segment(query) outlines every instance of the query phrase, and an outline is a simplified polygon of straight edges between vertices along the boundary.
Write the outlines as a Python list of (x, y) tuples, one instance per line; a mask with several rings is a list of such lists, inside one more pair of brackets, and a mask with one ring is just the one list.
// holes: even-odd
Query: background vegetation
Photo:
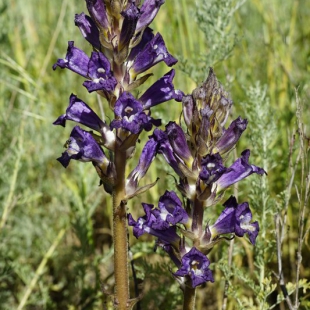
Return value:
[[(250, 177), (234, 190), (240, 201), (248, 201), (253, 209), (254, 218), (260, 222), (261, 231), (254, 249), (244, 237), (216, 247), (210, 257), (216, 281), (198, 289), (197, 309), (287, 309), (279, 282), (284, 283), (294, 306), (296, 298), (301, 301), (300, 309), (310, 309), (309, 226), (309, 170), (310, 28), (310, 6), (308, 0), (242, 0), (238, 2), (231, 0), (166, 0), (152, 26), (157, 31), (161, 32), (171, 53), (180, 59), (176, 67), (176, 87), (188, 93), (206, 78), (209, 66), (213, 66), (218, 78), (230, 92), (234, 103), (231, 119), (241, 116), (249, 119), (249, 125), (235, 152), (237, 157), (244, 148), (251, 148), (252, 163), (262, 166), (269, 172), (266, 178)], [(74, 162), (66, 170), (55, 160), (63, 151), (63, 146), (72, 128), (71, 124), (64, 129), (52, 126), (52, 122), (65, 110), (72, 92), (97, 108), (98, 113), (102, 113), (104, 105), (95, 94), (89, 95), (81, 85), (83, 79), (67, 71), (52, 71), (52, 65), (66, 54), (67, 41), (74, 40), (79, 47), (90, 52), (90, 47), (74, 25), (74, 14), (86, 11), (84, 1), (61, 0), (47, 1), (1, 0), (0, 5), (0, 155), (0, 309), (102, 309), (110, 307), (109, 294), (113, 289), (113, 269), (111, 245), (111, 200), (98, 185), (99, 180), (91, 165)], [(180, 309), (181, 295), (169, 271), (170, 264), (161, 251), (153, 252), (154, 240), (145, 237), (141, 243), (131, 237), (131, 249), (138, 278), (143, 280), (144, 296), (139, 309)], [(131, 202), (129, 209), (133, 214), (141, 214), (141, 201), (156, 204), (165, 189), (174, 189), (174, 180), (165, 174), (170, 171), (159, 157), (152, 166), (147, 178), (152, 181), (161, 176), (159, 184), (147, 194)], [(181, 109), (180, 103), (172, 102), (156, 107), (155, 117), (162, 117), (164, 124), (172, 119), (178, 120)], [(217, 209), (207, 210), (210, 218), (215, 218), (222, 210), (219, 205)], [(163, 66), (159, 66), (158, 77), (168, 70)], [(133, 158), (132, 167), (138, 159)]]

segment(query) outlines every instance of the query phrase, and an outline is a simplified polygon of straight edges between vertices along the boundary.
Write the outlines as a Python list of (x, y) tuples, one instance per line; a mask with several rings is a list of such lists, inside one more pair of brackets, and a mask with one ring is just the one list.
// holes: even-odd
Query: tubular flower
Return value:
[(100, 37), (99, 31), (94, 21), (88, 16), (84, 13), (80, 13), (82, 14), (76, 14), (75, 17), (75, 24), (80, 30), (84, 38), (92, 45), (97, 49), (99, 50), (100, 48), (100, 44), (99, 35)]
[(139, 52), (134, 60), (131, 68), (130, 69), (130, 75), (134, 77), (139, 74), (149, 69), (158, 63), (164, 61), (166, 65), (170, 66), (174, 65), (177, 61), (168, 51), (166, 47), (163, 38), (158, 32), (151, 41), (145, 46), (143, 50)]
[(144, 30), (153, 20), (157, 14), (159, 10), (161, 5), (166, 1), (162, 0), (145, 0), (142, 5), (140, 9), (141, 11), (141, 15), (139, 18), (136, 28), (136, 33), (137, 33)]
[(265, 170), (261, 168), (254, 165), (249, 164), (250, 150), (246, 150), (241, 153), (241, 157), (236, 160), (216, 182), (218, 192), (241, 180), (254, 173), (261, 175), (266, 174)]
[(238, 205), (236, 198), (232, 196), (223, 204), (225, 208), (217, 220), (213, 225), (209, 227), (211, 233), (211, 237), (213, 240), (216, 236), (224, 234), (233, 233), (239, 237), (243, 237), (244, 233), (248, 234), (251, 243), (254, 245), (257, 236), (259, 231), (259, 227), (258, 222), (249, 223), (252, 219), (252, 215), (251, 211), (247, 202)]
[(176, 72), (173, 69), (167, 73), (161, 78), (158, 80), (148, 89), (145, 92), (139, 99), (143, 104), (143, 109), (148, 109), (163, 102), (173, 99), (177, 101), (181, 101), (183, 94), (180, 90), (175, 90), (172, 81)]
[(158, 221), (152, 211), (154, 205), (142, 203), (142, 205), (146, 215), (139, 218), (136, 222), (133, 218), (131, 214), (128, 214), (128, 225), (133, 227), (133, 235), (137, 238), (146, 233), (154, 236), (158, 238), (167, 244), (171, 244), (172, 246), (177, 247), (180, 240), (180, 237), (176, 234), (176, 226), (162, 227), (162, 229), (152, 227), (158, 222)]
[(65, 114), (61, 115), (53, 124), (58, 125), (65, 127), (67, 119), (84, 125), (99, 132), (105, 125), (105, 124), (91, 108), (84, 102), (75, 95), (71, 94), (70, 98), (70, 102)]
[(208, 281), (215, 282), (211, 271), (209, 268), (210, 262), (208, 258), (198, 250), (194, 246), (191, 250), (182, 257), (182, 264), (180, 268), (173, 275), (179, 277), (184, 277), (188, 276), (191, 280), (191, 286), (194, 288)]
[[(156, 155), (157, 154), (158, 146), (157, 142), (152, 138), (150, 138), (145, 145), (140, 156), (138, 164), (134, 169), (129, 175), (127, 178), (126, 183), (126, 195), (129, 197), (137, 193), (139, 181), (144, 177)], [(145, 188), (148, 189), (149, 187)]]
[(216, 150), (221, 154), (223, 154), (229, 151), (235, 146), (244, 130), (246, 129), (248, 121), (245, 118), (244, 120), (240, 117), (239, 117), (231, 123), (227, 130), (225, 130), (223, 134), (216, 143), (214, 151)]
[(79, 49), (74, 46), (74, 41), (69, 41), (68, 43), (68, 47), (66, 57), (65, 59), (58, 59), (57, 61), (53, 66), (53, 70), (56, 70), (57, 67), (60, 67), (62, 69), (66, 68), (86, 78), (87, 78), (88, 67), (89, 57), (83, 51)]
[(166, 191), (163, 196), (160, 197), (158, 205), (158, 209), (154, 209), (152, 212), (155, 216), (157, 220), (153, 225), (154, 228), (162, 229), (167, 228), (171, 225), (175, 225), (178, 223), (182, 224), (186, 224), (189, 218), (186, 212), (182, 207), (182, 203), (174, 191)]
[(67, 150), (63, 153), (61, 157), (57, 159), (65, 168), (68, 166), (71, 159), (78, 160), (84, 162), (92, 162), (98, 166), (107, 168), (110, 162), (106, 157), (105, 154), (91, 134), (77, 126), (75, 126), (72, 131), (69, 139), (66, 144)]
[(143, 111), (143, 107), (142, 103), (137, 100), (128, 92), (124, 92), (120, 97), (115, 104), (114, 110), (115, 116), (116, 114), (116, 119), (111, 122), (111, 128), (121, 128), (134, 134), (140, 133), (144, 129), (147, 131), (151, 130), (152, 125), (159, 126), (161, 121), (156, 121), (144, 112)]

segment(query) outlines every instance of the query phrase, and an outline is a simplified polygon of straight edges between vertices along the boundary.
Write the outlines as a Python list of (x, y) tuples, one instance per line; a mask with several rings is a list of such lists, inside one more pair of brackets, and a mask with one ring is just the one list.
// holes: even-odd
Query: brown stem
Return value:
[(194, 310), (195, 308), (196, 290), (196, 288), (193, 288), (186, 286), (183, 292), (184, 297), (183, 304), (183, 310)]
[(117, 177), (113, 193), (113, 230), (114, 252), (114, 272), (115, 276), (114, 303), (114, 308), (120, 310), (124, 310), (128, 309), (129, 299), (129, 284), (128, 261), (128, 239), (127, 230), (126, 207), (126, 203), (124, 202), (125, 194), (125, 176), (126, 158), (126, 154), (122, 152), (116, 147), (115, 152), (115, 165)]

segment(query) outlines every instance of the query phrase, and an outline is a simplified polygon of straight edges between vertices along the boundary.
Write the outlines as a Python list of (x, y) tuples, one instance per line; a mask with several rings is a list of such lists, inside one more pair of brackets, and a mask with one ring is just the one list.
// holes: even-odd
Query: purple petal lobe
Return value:
[(143, 108), (142, 103), (135, 99), (131, 93), (127, 92), (123, 92), (115, 104), (114, 111), (116, 119), (111, 122), (111, 128), (121, 128), (130, 132), (134, 134), (140, 133), (143, 129), (147, 131), (151, 130), (153, 125), (157, 126), (161, 123), (152, 118), (148, 115), (143, 112)]
[(137, 221), (134, 220), (131, 214), (128, 214), (128, 225), (133, 227), (133, 235), (137, 238), (146, 233), (154, 236), (158, 238), (167, 244), (170, 244), (175, 246), (179, 243), (180, 237), (176, 233), (176, 227), (174, 226), (163, 229), (165, 230), (158, 229), (154, 229), (153, 226), (154, 222), (156, 222), (156, 218), (152, 212), (153, 205), (142, 203), (145, 212), (145, 216), (138, 218)]
[(217, 181), (227, 170), (227, 168), (223, 165), (221, 156), (217, 153), (212, 155), (209, 154), (202, 158), (201, 163), (201, 171), (199, 175), (199, 178), (207, 185), (209, 185)]
[(89, 81), (86, 81), (82, 84), (89, 90), (87, 91), (92, 92), (98, 90), (103, 90), (108, 92), (113, 91), (117, 83), (116, 79), (113, 76), (111, 70), (110, 63), (103, 53), (99, 52), (92, 52), (90, 60), (88, 64), (88, 76), (93, 80)]
[(58, 59), (56, 63), (53, 66), (54, 71), (57, 67), (63, 68), (61, 69), (67, 68), (73, 71), (86, 78), (87, 78), (88, 67), (89, 57), (81, 50), (75, 47), (74, 46), (74, 41), (69, 41), (68, 43), (68, 47), (66, 57), (65, 59)]
[[(158, 208), (155, 213), (155, 210), (153, 210), (153, 214), (163, 222), (164, 222), (168, 224), (175, 225), (178, 223), (185, 224), (187, 223), (189, 218), (188, 215), (182, 206), (182, 203), (174, 191), (166, 191), (163, 196), (160, 197), (159, 201)], [(156, 227), (153, 223), (153, 227), (156, 228)]]
[(194, 246), (191, 250), (182, 257), (182, 264), (181, 266), (174, 275), (182, 277), (189, 276), (192, 281), (192, 287), (194, 288), (208, 281), (214, 282), (213, 276), (211, 271), (209, 268), (210, 262), (208, 258), (198, 250)]

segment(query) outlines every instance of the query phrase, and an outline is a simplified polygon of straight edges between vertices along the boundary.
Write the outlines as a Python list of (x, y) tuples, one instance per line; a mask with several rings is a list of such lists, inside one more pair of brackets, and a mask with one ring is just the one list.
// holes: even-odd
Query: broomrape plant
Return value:
[[(137, 238), (146, 233), (156, 237), (156, 248), (160, 247), (168, 254), (175, 266), (175, 270), (171, 272), (179, 284), (184, 296), (183, 309), (195, 309), (195, 288), (206, 282), (214, 282), (208, 256), (214, 245), (224, 240), (247, 235), (253, 246), (259, 231), (259, 223), (252, 220), (252, 215), (248, 202), (238, 203), (233, 195), (223, 203), (224, 208), (218, 219), (213, 223), (204, 221), (204, 210), (214, 206), (222, 200), (226, 189), (252, 174), (264, 175), (265, 171), (249, 162), (250, 150), (244, 150), (236, 161), (231, 165), (226, 164), (232, 150), (247, 126), (247, 120), (239, 117), (227, 125), (227, 121), (232, 105), (231, 100), (211, 69), (205, 82), (188, 95), (174, 88), (173, 81), (176, 72), (172, 69), (154, 83), (138, 98), (132, 93), (152, 76), (151, 69), (160, 62), (164, 62), (169, 68), (178, 62), (167, 50), (163, 37), (149, 27), (164, 1), (160, 0), (146, 0), (142, 3), (132, 0), (85, 0), (89, 15), (83, 13), (75, 15), (75, 23), (84, 37), (93, 46), (93, 52), (88, 55), (69, 41), (66, 57), (55, 62), (53, 69), (66, 68), (86, 78), (83, 85), (90, 93), (95, 91), (107, 100), (107, 107), (113, 111), (114, 117), (110, 122), (105, 122), (81, 99), (71, 94), (66, 112), (53, 123), (64, 127), (68, 120), (84, 125), (88, 130), (75, 126), (65, 146), (66, 150), (57, 160), (66, 168), (72, 160), (92, 163), (106, 192), (112, 196), (113, 208), (114, 273), (115, 283), (113, 303), (115, 309), (131, 309), (139, 298), (130, 299), (128, 260), (128, 225), (133, 227), (133, 234)], [(139, 185), (140, 181), (146, 174), (156, 155), (161, 155), (176, 174), (175, 180), (179, 195), (173, 191), (166, 191), (156, 203), (141, 203), (145, 215), (135, 219), (127, 210), (127, 201), (150, 189), (158, 180), (144, 186)], [(160, 119), (153, 119), (151, 112), (155, 106), (174, 99), (182, 105), (182, 120), (180, 124), (170, 121), (163, 130), (156, 128), (162, 125)], [(134, 153), (140, 135), (145, 131), (149, 132), (155, 127), (141, 153), (137, 166), (126, 176), (126, 165)]]

